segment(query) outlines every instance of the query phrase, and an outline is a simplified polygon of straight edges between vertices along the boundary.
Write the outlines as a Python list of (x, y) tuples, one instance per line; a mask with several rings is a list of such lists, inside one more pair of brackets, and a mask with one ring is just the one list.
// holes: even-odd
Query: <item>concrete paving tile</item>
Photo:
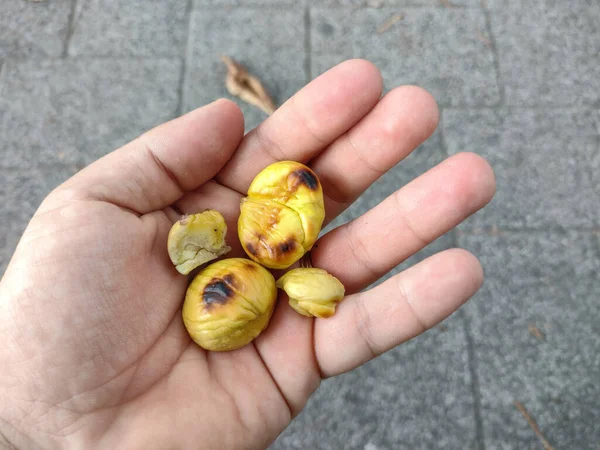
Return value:
[[(429, 90), (441, 105), (496, 105), (500, 99), (492, 51), (486, 36), (486, 26), (484, 14), (480, 9), (458, 8), (404, 8), (400, 9), (384, 8), (313, 8), (311, 15), (312, 77), (316, 76), (345, 59), (358, 57), (370, 60), (381, 69), (387, 89), (403, 84), (416, 84)], [(397, 14), (402, 14), (402, 19), (381, 33), (377, 31), (386, 21)]]
[(182, 54), (185, 47), (188, 18), (186, 16), (187, 2), (172, 0), (154, 2), (139, 0), (114, 0), (110, 2), (98, 0), (78, 1), (69, 48), (69, 55), (100, 56), (127, 56), (176, 57)]
[(40, 2), (36, 2), (17, 0), (0, 0), (0, 59), (7, 58), (40, 57), (48, 56), (53, 57), (59, 56), (63, 53), (68, 32), (70, 15), (72, 6), (72, 0), (56, 0)]
[[(221, 97), (232, 98), (228, 93), (224, 84), (226, 69), (220, 59), (220, 55), (228, 55), (248, 68), (250, 72), (259, 78), (276, 103), (280, 105), (306, 84), (304, 40), (304, 11), (300, 9), (272, 8), (236, 8), (228, 10), (224, 8), (202, 8), (194, 10), (191, 24), (190, 49), (184, 93), (184, 109), (188, 111), (211, 102)], [(251, 130), (268, 116), (255, 107), (233, 98), (241, 107), (246, 120), (246, 129)]]
[(464, 226), (470, 228), (497, 226), (501, 228), (543, 227), (581, 227), (592, 228), (600, 225), (600, 211), (597, 206), (600, 202), (600, 110), (572, 109), (542, 110), (505, 108), (500, 110), (444, 110), (442, 122), (449, 154), (467, 151), (479, 153), (490, 162), (495, 171), (497, 179), (497, 193), (491, 204), (471, 218)]
[(482, 289), (465, 309), (471, 327), (479, 378), (486, 449), (543, 448), (524, 418), (514, 406), (513, 401), (520, 401), (536, 421), (549, 442), (557, 449), (596, 449), (600, 438), (600, 411), (598, 407), (600, 370), (600, 327), (597, 322), (600, 312), (600, 286), (597, 282), (597, 275), (600, 270), (600, 246), (598, 234), (570, 232), (544, 232), (534, 233), (516, 232), (497, 235), (462, 235), (459, 243), (479, 257), (486, 272), (486, 280)]
[(598, 74), (598, 50), (600, 46), (600, 29), (598, 25), (600, 14), (600, 3), (593, 0), (569, 1), (545, 0), (532, 2), (526, 6), (519, 0), (487, 0), (490, 10), (490, 18), (498, 52), (501, 78), (506, 87), (506, 100), (509, 105), (578, 105), (585, 104), (600, 105), (600, 78)]
[(58, 163), (71, 164), (87, 164), (133, 139), (143, 132), (174, 117), (178, 104), (178, 85), (180, 77), (180, 62), (176, 60), (147, 60), (77, 59), (77, 60), (31, 61), (6, 64), (0, 90), (0, 167), (30, 167)]

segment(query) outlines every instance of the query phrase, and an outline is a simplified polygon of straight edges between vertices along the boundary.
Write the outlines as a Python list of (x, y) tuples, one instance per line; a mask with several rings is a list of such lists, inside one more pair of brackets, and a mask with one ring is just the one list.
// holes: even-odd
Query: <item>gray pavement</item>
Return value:
[[(600, 3), (596, 0), (449, 0), (247, 0), (144, 1), (48, 0), (37, 3), (20, 0), (0, 0), (0, 274), (4, 269), (22, 231), (43, 197), (55, 186), (87, 164), (153, 126), (226, 94), (221, 54), (230, 54), (259, 74), (279, 105), (308, 81), (340, 61), (353, 57), (368, 58), (381, 68), (387, 89), (408, 82), (430, 89), (442, 108), (440, 127), (431, 139), (369, 189), (332, 227), (352, 219), (451, 154), (469, 150), (485, 156), (495, 169), (499, 191), (490, 206), (395, 269), (393, 274), (438, 251), (459, 245), (479, 256), (486, 273), (486, 284), (470, 303), (438, 327), (353, 372), (325, 382), (301, 414), (274, 444), (272, 449), (544, 449), (513, 402), (522, 402), (555, 449), (600, 449), (600, 295), (600, 174)], [(248, 129), (266, 118), (259, 110), (243, 104)], [(401, 12), (403, 19), (381, 34), (375, 31), (388, 18)]]

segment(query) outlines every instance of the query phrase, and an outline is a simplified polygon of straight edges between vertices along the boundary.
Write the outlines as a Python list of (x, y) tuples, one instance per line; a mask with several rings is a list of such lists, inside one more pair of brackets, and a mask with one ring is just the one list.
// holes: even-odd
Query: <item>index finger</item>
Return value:
[(268, 165), (280, 160), (292, 160), (306, 163), (337, 138), (353, 126), (377, 104), (382, 92), (382, 78), (377, 68), (366, 60), (349, 60), (338, 65), (318, 77), (302, 89), (285, 103), (270, 117), (244, 137), (237, 151), (217, 177), (218, 182), (245, 195), (248, 187), (258, 172)]

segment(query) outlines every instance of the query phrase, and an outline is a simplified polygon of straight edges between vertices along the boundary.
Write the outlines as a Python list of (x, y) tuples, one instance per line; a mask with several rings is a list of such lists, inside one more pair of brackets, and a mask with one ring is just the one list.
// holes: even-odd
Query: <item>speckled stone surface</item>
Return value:
[(479, 256), (486, 271), (487, 280), (484, 287), (468, 305), (466, 311), (474, 345), (481, 397), (481, 412), (486, 449), (541, 448), (539, 441), (513, 403), (519, 401), (534, 418), (550, 443), (557, 449), (596, 449), (600, 438), (600, 409), (598, 405), (600, 368), (598, 353), (600, 346), (600, 327), (597, 322), (600, 315), (600, 286), (597, 282), (597, 274), (600, 269), (600, 243), (598, 234), (572, 232), (501, 232), (498, 236), (466, 235), (460, 237), (460, 244)]
[(66, 41), (69, 31), (69, 23), (73, 0), (57, 0), (41, 2), (6, 0), (0, 0), (0, 60), (11, 58), (25, 58), (58, 57), (64, 53)]
[(72, 28), (73, 29), (68, 50), (71, 56), (114, 56), (173, 57), (183, 53), (187, 38), (188, 14), (186, 2), (177, 0), (148, 1), (140, 0), (113, 0), (109, 2), (98, 0), (77, 1)]
[(506, 102), (511, 105), (553, 105), (557, 106), (574, 105), (600, 105), (600, 78), (598, 74), (598, 49), (600, 45), (600, 29), (597, 24), (600, 13), (600, 3), (593, 0), (577, 0), (568, 2), (557, 0), (542, 0), (528, 3), (526, 8), (521, 0), (487, 0), (490, 10), (492, 32), (496, 41), (501, 78), (506, 87)]
[[(253, 74), (260, 75), (260, 80), (277, 105), (281, 105), (305, 84), (307, 80), (304, 68), (306, 63), (304, 13), (303, 9), (279, 7), (268, 12), (261, 8), (216, 8), (197, 8), (191, 18), (188, 67), (185, 76), (184, 99), (184, 109), (188, 111), (222, 97), (230, 97), (223, 83), (227, 70), (220, 59), (221, 54), (229, 56), (245, 66)], [(246, 130), (252, 129), (266, 118), (266, 114), (254, 107), (235, 99), (241, 107), (245, 117)]]
[(494, 168), (497, 178), (497, 194), (490, 205), (464, 224), (463, 228), (497, 227), (514, 229), (523, 228), (544, 228), (569, 227), (593, 229), (600, 226), (600, 118), (600, 110), (587, 108), (571, 108), (545, 110), (520, 108), (487, 109), (470, 111), (447, 109), (443, 114), (443, 129), (449, 153), (468, 151), (478, 153), (486, 158)]
[(20, 168), (60, 163), (85, 165), (126, 143), (148, 129), (174, 117), (178, 104), (178, 85), (180, 74), (180, 61), (171, 59), (149, 60), (66, 59), (37, 61), (8, 62), (3, 70), (0, 88), (0, 146), (1, 150), (0, 167)]
[[(485, 16), (481, 10), (468, 8), (406, 8), (401, 9), (385, 8), (315, 8), (311, 14), (311, 45), (313, 56), (311, 65), (313, 76), (323, 72), (333, 65), (347, 58), (356, 57), (372, 58), (383, 73), (387, 88), (402, 84), (415, 84), (430, 90), (441, 105), (496, 105), (499, 100), (499, 88), (494, 65), (494, 58), (487, 34)], [(396, 16), (401, 19), (383, 31), (383, 27), (389, 19)]]

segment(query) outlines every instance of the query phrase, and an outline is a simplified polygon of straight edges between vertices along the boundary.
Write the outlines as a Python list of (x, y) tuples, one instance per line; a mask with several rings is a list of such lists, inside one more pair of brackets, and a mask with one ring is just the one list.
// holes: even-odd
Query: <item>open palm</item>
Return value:
[(288, 159), (308, 163), (322, 180), (328, 223), (354, 201), (367, 187), (424, 141), (436, 128), (438, 117), (436, 104), (426, 91), (413, 87), (396, 88), (380, 99), (382, 84), (378, 70), (366, 61), (354, 60), (340, 64), (308, 85), (255, 130), (243, 137), (243, 119), (237, 106), (223, 99), (156, 128), (83, 170), (48, 196), (31, 221), (0, 284), (0, 442), (23, 448), (202, 448), (227, 449), (266, 448), (302, 408), (322, 378), (348, 371), (438, 323), (469, 298), (483, 282), (478, 260), (460, 249), (448, 250), (426, 260), (367, 292), (360, 291), (399, 263), (488, 203), (494, 192), (494, 177), (487, 163), (473, 154), (458, 154), (401, 189), (360, 218), (321, 237), (312, 251), (313, 264), (331, 272), (345, 284), (348, 295), (332, 318), (314, 320), (298, 315), (281, 299), (267, 330), (251, 344), (234, 352), (216, 353), (203, 351), (190, 340), (181, 322), (180, 307), (189, 281), (174, 270), (166, 251), (167, 232), (179, 215), (214, 208), (226, 216), (231, 256), (243, 256), (236, 234), (239, 203), (254, 176), (272, 161)]

